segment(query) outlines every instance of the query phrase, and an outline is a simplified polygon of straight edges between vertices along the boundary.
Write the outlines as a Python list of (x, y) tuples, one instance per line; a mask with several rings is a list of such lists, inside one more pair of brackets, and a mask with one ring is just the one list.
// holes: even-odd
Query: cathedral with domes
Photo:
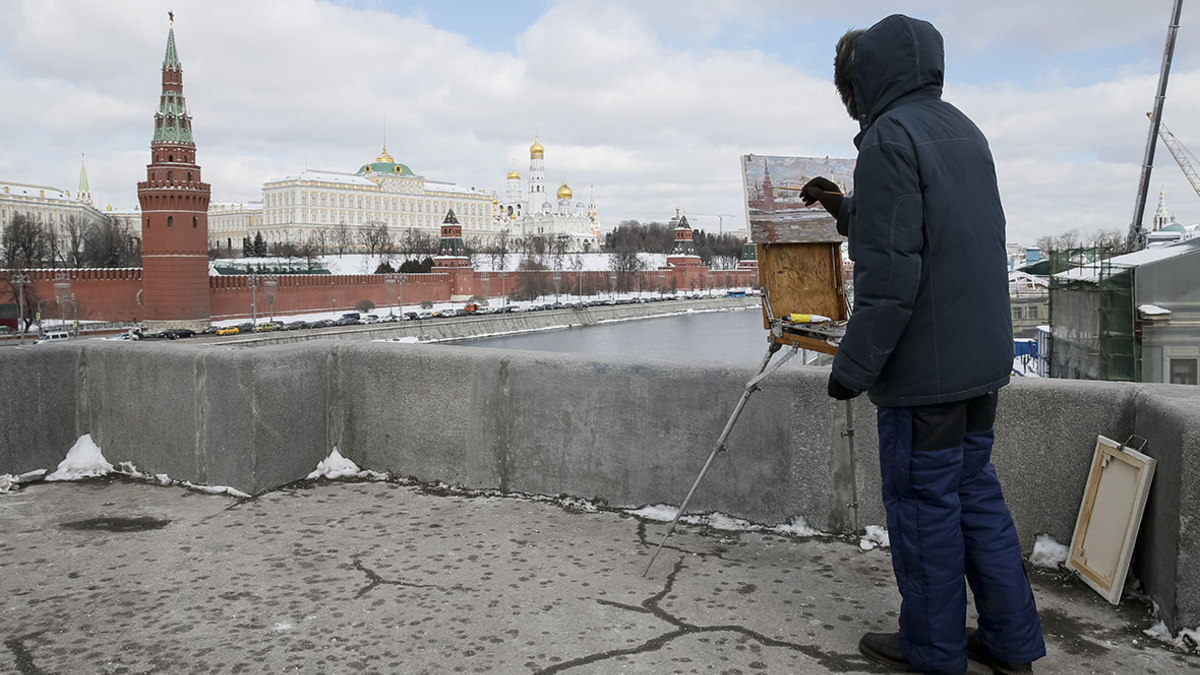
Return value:
[(544, 156), (545, 148), (536, 137), (530, 148), (530, 163), (528, 184), (523, 187), (521, 174), (514, 169), (507, 174), (504, 198), (496, 199), (494, 217), (497, 228), (507, 230), (512, 237), (529, 241), (540, 237), (553, 244), (561, 242), (567, 252), (583, 252), (598, 251), (600, 246), (600, 229), (594, 195), (590, 195), (587, 204), (576, 198), (572, 189), (564, 179), (552, 198), (546, 194)]

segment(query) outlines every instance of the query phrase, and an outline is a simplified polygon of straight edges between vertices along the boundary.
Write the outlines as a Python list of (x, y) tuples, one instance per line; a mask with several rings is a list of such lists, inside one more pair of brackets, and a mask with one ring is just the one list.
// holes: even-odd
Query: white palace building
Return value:
[(489, 246), (505, 235), (510, 241), (538, 236), (566, 242), (568, 251), (599, 250), (600, 237), (595, 205), (571, 204), (573, 193), (565, 183), (557, 189), (555, 205), (545, 195), (543, 159), (544, 147), (536, 141), (531, 148), (531, 174), (528, 195), (521, 189), (519, 173), (509, 172), (505, 200), (501, 201), (495, 193), (426, 179), (388, 154), (386, 146), (375, 161), (362, 165), (355, 173), (306, 169), (298, 174), (262, 184), (262, 202), (241, 204), (213, 203), (209, 211), (209, 244), (215, 248), (240, 247), (243, 237), (253, 238), (260, 233), (268, 244), (314, 242), (330, 250), (341, 238), (349, 239), (348, 250), (361, 250), (365, 230), (380, 223), (386, 225), (394, 242), (408, 229), (422, 230), (437, 236), (447, 212), (453, 210), (462, 226), (464, 239)]

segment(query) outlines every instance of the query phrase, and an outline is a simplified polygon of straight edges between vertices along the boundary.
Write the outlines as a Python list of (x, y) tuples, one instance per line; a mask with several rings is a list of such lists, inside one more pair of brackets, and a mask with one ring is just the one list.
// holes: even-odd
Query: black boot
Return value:
[(860, 638), (859, 649), (862, 654), (875, 661), (896, 670), (907, 672), (912, 672), (912, 667), (900, 651), (899, 633), (880, 634), (876, 633), (869, 633)]
[(991, 654), (978, 636), (977, 629), (972, 628), (967, 630), (967, 650), (969, 659), (990, 667), (994, 675), (1027, 675), (1033, 672), (1031, 663), (1009, 663), (996, 660)]

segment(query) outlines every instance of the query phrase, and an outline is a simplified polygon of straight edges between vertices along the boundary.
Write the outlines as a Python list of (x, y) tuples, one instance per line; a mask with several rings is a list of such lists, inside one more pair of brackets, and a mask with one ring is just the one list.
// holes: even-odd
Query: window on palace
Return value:
[(1039, 315), (1040, 313), (1038, 305), (1032, 305), (1027, 308), (1027, 315), (1029, 319), (1040, 319)]
[(167, 176), (167, 180), (169, 183), (173, 183), (173, 173), (172, 171), (168, 171)]
[(167, 221), (167, 226), (168, 228), (173, 227), (173, 216), (168, 216)]
[(302, 195), (302, 200), (301, 198), (302, 205), (306, 206), (308, 201), (307, 198), (307, 193), (303, 194)]

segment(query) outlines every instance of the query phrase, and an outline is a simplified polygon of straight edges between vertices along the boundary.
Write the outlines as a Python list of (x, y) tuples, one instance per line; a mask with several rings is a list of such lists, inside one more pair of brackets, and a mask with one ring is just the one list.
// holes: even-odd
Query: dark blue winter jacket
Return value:
[(854, 260), (854, 311), (833, 365), (834, 376), (847, 388), (866, 392), (879, 406), (911, 406), (964, 400), (1007, 384), (1013, 357), (1005, 242), (1005, 224), (992, 157), (984, 135), (960, 110), (941, 100), (944, 64), (943, 38), (930, 23), (895, 14), (877, 23), (856, 40), (849, 75), (862, 131), (854, 140), (859, 150), (854, 176), (854, 196), (844, 200), (838, 218), (838, 230), (848, 234), (850, 259)]

